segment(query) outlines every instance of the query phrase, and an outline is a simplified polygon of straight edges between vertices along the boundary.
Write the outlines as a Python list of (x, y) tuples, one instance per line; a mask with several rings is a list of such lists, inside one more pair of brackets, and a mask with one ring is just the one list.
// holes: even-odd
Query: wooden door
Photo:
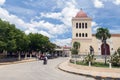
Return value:
[(101, 55), (105, 55), (105, 45), (106, 47), (106, 55), (110, 55), (110, 49), (108, 44), (104, 45), (103, 43), (101, 46)]

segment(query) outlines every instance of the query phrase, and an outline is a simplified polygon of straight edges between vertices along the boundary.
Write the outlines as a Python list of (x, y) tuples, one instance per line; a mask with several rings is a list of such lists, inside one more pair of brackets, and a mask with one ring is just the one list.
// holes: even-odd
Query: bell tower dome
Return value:
[(86, 13), (81, 9), (76, 15), (75, 17), (78, 18), (87, 18), (88, 17)]

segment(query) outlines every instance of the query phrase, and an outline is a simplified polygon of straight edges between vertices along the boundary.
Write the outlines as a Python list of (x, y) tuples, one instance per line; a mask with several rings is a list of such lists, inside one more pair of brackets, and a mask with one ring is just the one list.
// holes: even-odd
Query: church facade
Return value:
[[(95, 34), (92, 34), (92, 28), (91, 24), (92, 22), (92, 18), (88, 17), (86, 13), (82, 10), (80, 10), (76, 15), (76, 16), (72, 18), (72, 46), (75, 41), (80, 43), (79, 55), (80, 54), (88, 54), (90, 52), (89, 48), (91, 45), (94, 49), (94, 54), (97, 55), (105, 55), (105, 52), (104, 46), (102, 42), (95, 37)], [(120, 46), (120, 34), (111, 34), (111, 38), (109, 39), (107, 39), (106, 49), (107, 53), (106, 54), (109, 55), (113, 54)]]

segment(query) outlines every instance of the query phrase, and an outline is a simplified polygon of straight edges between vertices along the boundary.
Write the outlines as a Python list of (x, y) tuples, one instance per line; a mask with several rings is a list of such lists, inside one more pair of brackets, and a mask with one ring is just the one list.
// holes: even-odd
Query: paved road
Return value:
[(64, 72), (58, 69), (57, 66), (58, 64), (66, 60), (68, 58), (58, 58), (56, 59), (48, 60), (48, 64), (47, 65), (43, 65), (42, 62), (43, 61), (37, 61), (24, 63), (14, 64), (10, 65), (0, 66), (0, 80), (95, 80), (93, 79), (88, 77), (77, 75), (72, 74)]

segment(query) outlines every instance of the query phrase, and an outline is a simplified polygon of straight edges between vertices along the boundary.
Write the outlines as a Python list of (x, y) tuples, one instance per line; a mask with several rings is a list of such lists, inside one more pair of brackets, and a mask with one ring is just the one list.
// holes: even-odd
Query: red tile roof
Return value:
[(76, 15), (75, 17), (78, 18), (87, 18), (88, 17), (86, 13), (81, 9)]

